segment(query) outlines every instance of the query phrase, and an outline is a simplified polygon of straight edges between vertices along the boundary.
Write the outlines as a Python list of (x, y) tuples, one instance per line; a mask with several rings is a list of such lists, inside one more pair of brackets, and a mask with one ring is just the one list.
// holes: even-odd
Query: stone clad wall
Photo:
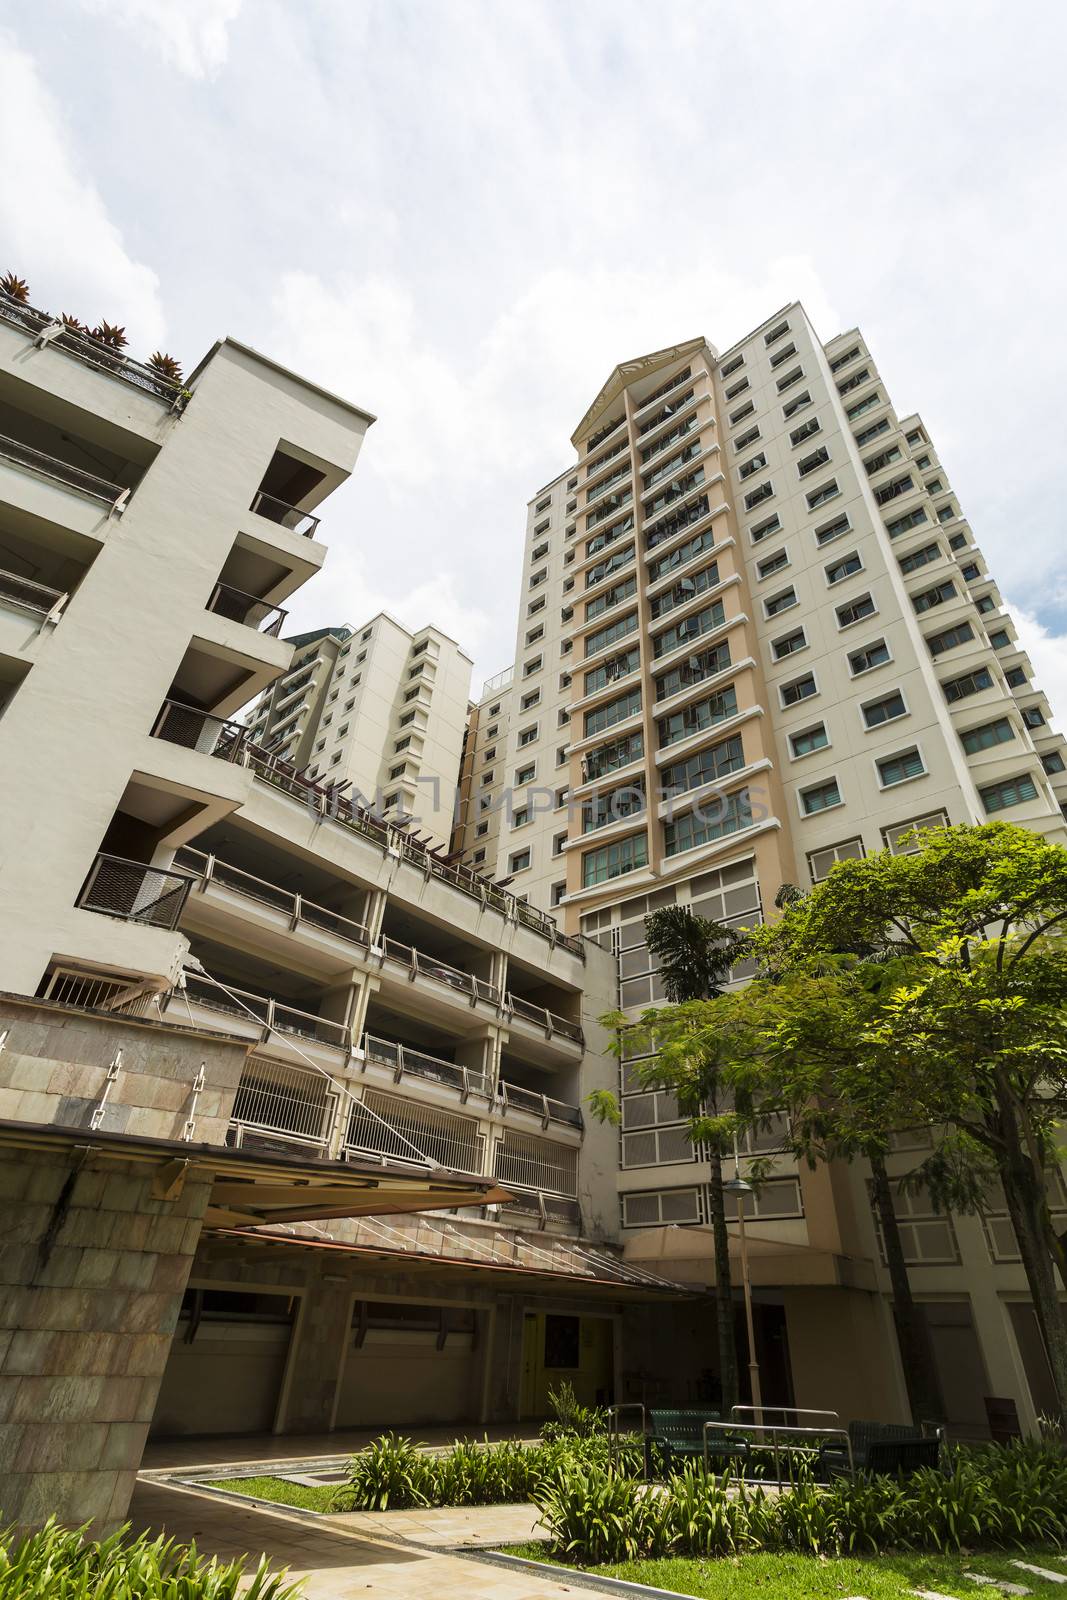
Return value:
[(146, 1163), (109, 1161), (87, 1153), (7, 1152), (0, 1166), (0, 1506), (3, 1522), (36, 1525), (53, 1513), (72, 1525), (94, 1518), (100, 1527), (114, 1527), (124, 1519), (210, 1193), (209, 1176), (191, 1177), (171, 1202), (151, 1197), (155, 1169)]

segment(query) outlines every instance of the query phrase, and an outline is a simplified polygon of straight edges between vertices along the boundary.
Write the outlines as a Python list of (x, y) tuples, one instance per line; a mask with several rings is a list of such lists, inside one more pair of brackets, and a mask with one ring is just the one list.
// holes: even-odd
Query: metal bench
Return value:
[[(650, 1442), (659, 1449), (665, 1469), (670, 1472), (677, 1461), (701, 1460), (708, 1469), (717, 1468), (721, 1470), (749, 1454), (750, 1444), (743, 1430), (722, 1425), (719, 1412), (691, 1409), (653, 1409), (648, 1413), (651, 1425)], [(729, 1430), (716, 1434), (708, 1424)]]
[(909, 1474), (927, 1467), (938, 1467), (940, 1460), (942, 1439), (940, 1429), (927, 1434), (908, 1424), (882, 1423), (854, 1419), (846, 1426), (852, 1459), (850, 1464), (847, 1453), (837, 1443), (827, 1444), (820, 1453), (820, 1464), (830, 1474), (858, 1470), (887, 1475)]

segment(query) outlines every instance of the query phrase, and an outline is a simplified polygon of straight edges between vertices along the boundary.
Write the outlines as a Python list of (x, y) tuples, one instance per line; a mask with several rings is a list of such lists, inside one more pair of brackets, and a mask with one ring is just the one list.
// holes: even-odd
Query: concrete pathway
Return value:
[[(280, 1435), (266, 1434), (226, 1437), (149, 1440), (141, 1464), (143, 1472), (248, 1467), (266, 1468), (271, 1463), (276, 1469), (280, 1464), (343, 1460), (382, 1435), (382, 1428), (366, 1428), (305, 1435)], [(457, 1439), (498, 1441), (506, 1438), (534, 1442), (537, 1436), (536, 1423), (510, 1426), (482, 1426), (475, 1424), (454, 1424), (447, 1427), (401, 1429), (395, 1430), (431, 1447), (447, 1447)]]
[(142, 1479), (137, 1485), (129, 1514), (135, 1530), (163, 1531), (183, 1541), (195, 1540), (199, 1549), (227, 1559), (264, 1550), (275, 1568), (287, 1567), (294, 1578), (302, 1577), (307, 1600), (409, 1600), (550, 1600), (575, 1599), (575, 1588), (554, 1581), (416, 1548), (419, 1544), (492, 1542), (530, 1536), (532, 1507), (472, 1508), (470, 1513), (455, 1510), (393, 1514), (389, 1520), (399, 1526), (393, 1536), (413, 1540), (407, 1546), (365, 1536), (365, 1512), (313, 1520), (289, 1515), (281, 1508), (244, 1507), (205, 1493)]

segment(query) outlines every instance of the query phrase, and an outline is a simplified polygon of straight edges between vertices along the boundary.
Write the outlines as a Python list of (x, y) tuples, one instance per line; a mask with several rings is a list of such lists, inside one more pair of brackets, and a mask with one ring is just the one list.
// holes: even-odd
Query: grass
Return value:
[(205, 1480), (207, 1486), (280, 1504), (289, 1505), (319, 1512), (330, 1512), (336, 1485), (303, 1485), (275, 1476), (254, 1477)]
[[(736, 1558), (672, 1559), (606, 1565), (592, 1569), (597, 1575), (619, 1578), (702, 1600), (749, 1600), (762, 1596), (769, 1600), (838, 1600), (861, 1595), (867, 1600), (902, 1600), (914, 1589), (925, 1589), (949, 1596), (973, 1596), (975, 1600), (1001, 1600), (997, 1590), (976, 1585), (964, 1575), (968, 1571), (1026, 1586), (1035, 1600), (1063, 1600), (1065, 1585), (1044, 1581), (1011, 1565), (1011, 1556), (1001, 1553), (938, 1556), (903, 1553), (876, 1557), (828, 1558), (781, 1554), (755, 1554)], [(1019, 1558), (1067, 1574), (1067, 1559), (1062, 1551), (1031, 1549), (1019, 1552)], [(545, 1562), (545, 1546), (533, 1543), (505, 1547), (505, 1553)]]

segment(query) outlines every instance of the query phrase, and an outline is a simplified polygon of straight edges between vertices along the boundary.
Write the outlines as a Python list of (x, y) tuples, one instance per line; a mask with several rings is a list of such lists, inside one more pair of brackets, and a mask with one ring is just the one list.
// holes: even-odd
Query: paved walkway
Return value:
[[(382, 1435), (383, 1428), (366, 1428), (317, 1434), (285, 1435), (265, 1434), (211, 1438), (180, 1438), (148, 1441), (142, 1462), (142, 1471), (195, 1470), (209, 1467), (222, 1468), (345, 1458)], [(508, 1425), (453, 1424), (447, 1427), (400, 1429), (420, 1443), (447, 1447), (459, 1438), (481, 1441), (486, 1435), (492, 1442), (510, 1437), (531, 1441), (537, 1436), (537, 1424)]]
[(156, 1481), (141, 1480), (136, 1487), (129, 1515), (135, 1530), (163, 1531), (228, 1560), (248, 1552), (266, 1552), (272, 1565), (303, 1579), (308, 1600), (481, 1600), (574, 1600), (576, 1589), (550, 1580), (416, 1548), (440, 1543), (491, 1543), (530, 1536), (533, 1512), (531, 1507), (478, 1508), (387, 1514), (374, 1524), (382, 1532), (413, 1541), (406, 1545), (366, 1537), (367, 1512), (314, 1520), (289, 1515), (283, 1510), (240, 1506), (214, 1496)]

